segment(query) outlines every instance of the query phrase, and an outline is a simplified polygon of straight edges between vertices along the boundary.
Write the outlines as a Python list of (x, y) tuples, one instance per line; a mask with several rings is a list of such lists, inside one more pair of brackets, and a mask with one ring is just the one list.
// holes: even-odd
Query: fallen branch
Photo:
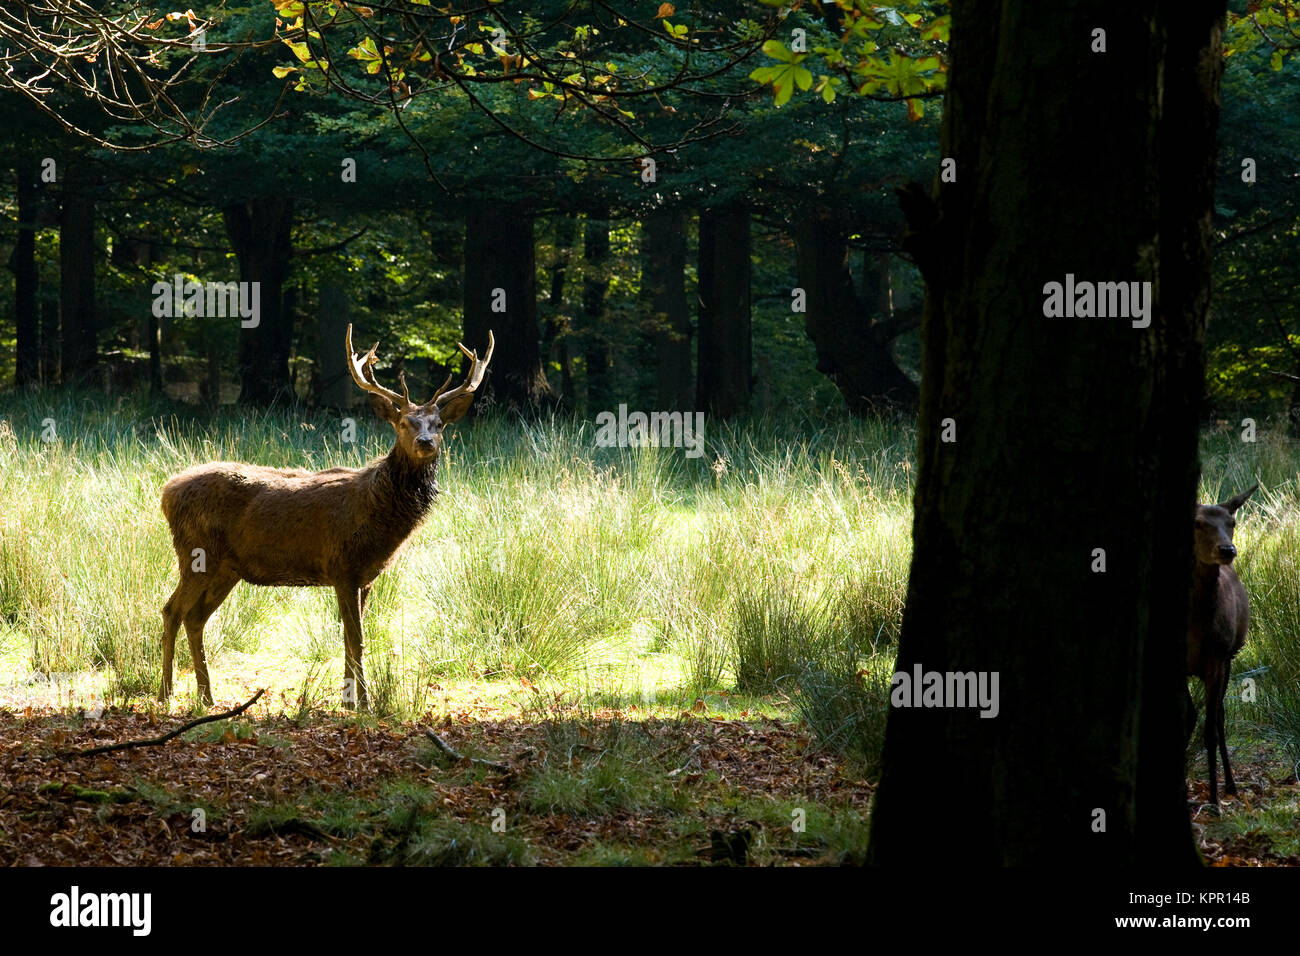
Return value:
[(229, 711), (200, 718), (190, 721), (178, 728), (162, 736), (156, 738), (130, 741), (100, 746), (78, 751), (64, 751), (56, 753), (55, 757), (61, 759), (71, 759), (138, 747), (162, 745), (190, 729), (205, 723), (229, 718), (239, 715), (253, 705), (266, 691), (262, 688), (249, 700), (240, 706)]
[(503, 773), (509, 773), (511, 769), (508, 765), (479, 758), (471, 757), (461, 754), (448, 744), (439, 736), (431, 730), (426, 729), (425, 734), (445, 756), (457, 763), (468, 761), (475, 764), (480, 764)]

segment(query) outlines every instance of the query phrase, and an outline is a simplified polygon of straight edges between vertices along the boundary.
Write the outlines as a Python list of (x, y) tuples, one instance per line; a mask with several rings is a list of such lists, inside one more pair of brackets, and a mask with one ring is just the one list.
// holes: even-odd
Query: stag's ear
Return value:
[(439, 410), (439, 415), (444, 425), (453, 423), (463, 417), (474, 400), (474, 393), (470, 392), (453, 398)]
[(401, 418), (401, 414), (392, 402), (380, 395), (373, 393), (369, 393), (369, 401), (377, 415), (395, 426)]
[(1258, 488), (1258, 482), (1249, 489), (1227, 500), (1219, 505), (1230, 513), (1235, 513)]

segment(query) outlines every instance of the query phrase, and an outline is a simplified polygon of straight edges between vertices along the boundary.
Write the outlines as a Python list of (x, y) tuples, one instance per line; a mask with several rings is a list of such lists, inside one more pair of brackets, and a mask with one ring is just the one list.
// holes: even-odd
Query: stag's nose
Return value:
[(1218, 550), (1220, 557), (1229, 562), (1237, 556), (1237, 550), (1234, 545), (1229, 544), (1227, 545), (1219, 545)]

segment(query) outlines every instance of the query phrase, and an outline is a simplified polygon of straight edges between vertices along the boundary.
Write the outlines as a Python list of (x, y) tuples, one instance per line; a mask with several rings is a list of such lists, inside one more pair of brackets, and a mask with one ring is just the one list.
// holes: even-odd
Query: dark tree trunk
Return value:
[(163, 390), (160, 335), (159, 321), (150, 308), (147, 313), (147, 344), (149, 356), (149, 374), (150, 390), (153, 395), (157, 396), (162, 394)]
[[(159, 321), (151, 308), (146, 308), (142, 319), (143, 335), (139, 335), (140, 323), (136, 325), (137, 336), (143, 339), (143, 343), (148, 352), (148, 372), (151, 393), (156, 396), (163, 392)], [(153, 247), (150, 241), (127, 237), (119, 239), (112, 247), (112, 263), (119, 269), (135, 268), (139, 277), (147, 275), (147, 271), (153, 260)]]
[(87, 382), (95, 372), (97, 363), (97, 335), (95, 317), (95, 208), (82, 158), (74, 156), (65, 161), (60, 220), (60, 316), (62, 331), (62, 375), (65, 382)]
[[(937, 208), (919, 187), (903, 193), (912, 251), (927, 282), (912, 565), (896, 670), (998, 672), (999, 715), (983, 720), (976, 709), (893, 707), (889, 714), (882, 775), (871, 823), (870, 861), (899, 865), (952, 854), (983, 864), (1103, 866), (1196, 862), (1185, 800), (1183, 706), (1191, 531), (1197, 471), (1197, 423), (1203, 384), (1214, 144), (1224, 3), (1087, 2), (979, 4), (958, 0), (953, 5), (951, 71), (940, 155), (956, 159), (958, 180), (937, 186)], [(1155, 300), (1149, 328), (1134, 328), (1127, 318), (1045, 318), (1044, 283), (1065, 281), (1066, 272), (1088, 281), (1151, 281)], [(1103, 23), (1110, 52), (1090, 53), (1090, 34)], [(944, 442), (944, 419), (952, 419), (956, 441)]]
[(239, 324), (239, 353), (240, 403), (262, 404), (293, 397), (289, 371), (289, 357), (293, 338), (292, 313), (284, 308), (284, 283), (289, 271), (292, 248), (293, 203), (287, 197), (267, 197), (229, 205), (223, 210), (226, 229), (239, 263), (240, 283), (260, 282), (258, 325), (245, 328), (238, 317), (223, 320)]
[(685, 290), (685, 271), (687, 248), (685, 215), (682, 209), (667, 209), (648, 215), (643, 222), (642, 245), (642, 295), (647, 301), (646, 315), (655, 350), (657, 408), (666, 411), (692, 411), (695, 400), (691, 360), (691, 316)]
[(1300, 438), (1300, 363), (1298, 363), (1293, 373), (1296, 377), (1296, 382), (1293, 386), (1288, 403), (1288, 434), (1293, 438)]
[(752, 384), (752, 346), (750, 282), (750, 213), (743, 208), (702, 210), (699, 223), (699, 299), (697, 382), (697, 407), (722, 418), (728, 418), (748, 411)]
[(600, 210), (587, 215), (584, 228), (584, 253), (585, 267), (582, 300), (582, 333), (586, 371), (586, 403), (589, 415), (601, 410), (608, 410), (613, 402), (613, 385), (612, 352), (606, 310), (606, 300), (610, 282), (609, 271), (610, 248), (608, 210)]
[(544, 325), (542, 352), (544, 361), (549, 362), (553, 357), (559, 366), (561, 378), (559, 399), (562, 403), (572, 406), (574, 397), (573, 368), (569, 345), (569, 322), (564, 310), (564, 295), (576, 232), (576, 220), (571, 216), (561, 214), (556, 218), (554, 244), (554, 259), (551, 269), (551, 278), (547, 304), (547, 313)]
[(318, 391), (317, 400), (321, 406), (339, 409), (349, 407), (353, 402), (354, 395), (359, 395), (347, 369), (344, 341), (350, 318), (349, 304), (344, 291), (339, 285), (323, 284), (319, 292), (317, 361)]
[(808, 212), (801, 218), (796, 230), (798, 284), (806, 293), (805, 328), (817, 351), (817, 370), (832, 378), (853, 415), (862, 415), (893, 406), (915, 407), (918, 394), (917, 386), (899, 369), (890, 350), (890, 341), (909, 326), (877, 311), (873, 302), (868, 306), (878, 316), (874, 322), (859, 299), (850, 273), (847, 231), (826, 217)]
[(201, 404), (215, 408), (221, 404), (221, 337), (217, 323), (224, 320), (217, 318), (205, 318), (201, 325), (201, 335), (205, 358), (203, 378), (199, 384), (199, 396)]
[(53, 296), (45, 296), (40, 303), (41, 329), (40, 348), (41, 380), (44, 387), (53, 387), (61, 381), (61, 350), (58, 303)]
[[(482, 356), (486, 351), (488, 330), (493, 331), (497, 347), (482, 391), (512, 409), (530, 409), (549, 398), (549, 387), (541, 361), (539, 325), (536, 297), (534, 216), (522, 207), (479, 204), (471, 208), (466, 218), (464, 344)], [(474, 405), (486, 406), (481, 397)]]
[(41, 376), (39, 342), (40, 318), (38, 308), (39, 276), (35, 255), (36, 221), (39, 203), (39, 187), (36, 181), (37, 164), (34, 158), (24, 156), (18, 164), (16, 194), (18, 224), (14, 247), (9, 261), (15, 284), (16, 358), (15, 385), (20, 388), (39, 384)]

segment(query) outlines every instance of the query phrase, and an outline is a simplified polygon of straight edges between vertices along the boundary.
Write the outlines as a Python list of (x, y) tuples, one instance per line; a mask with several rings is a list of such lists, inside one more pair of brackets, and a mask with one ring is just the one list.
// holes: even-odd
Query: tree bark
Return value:
[(681, 208), (656, 211), (644, 218), (642, 238), (642, 295), (647, 301), (648, 325), (655, 349), (657, 409), (668, 411), (688, 411), (693, 409), (694, 393), (691, 357), (691, 317), (685, 289), (685, 272), (687, 245), (685, 214)]
[[(484, 355), (489, 328), (495, 333), (496, 349), (482, 392), (492, 400), (517, 410), (534, 409), (551, 394), (541, 361), (539, 323), (536, 299), (534, 220), (532, 213), (518, 206), (475, 204), (466, 215), (464, 345)], [(474, 406), (487, 406), (481, 397)]]
[(95, 313), (95, 205), (89, 190), (90, 183), (81, 157), (73, 155), (64, 162), (60, 216), (60, 318), (62, 330), (62, 376), (64, 381), (86, 383), (94, 374), (97, 364), (97, 335)]
[[(913, 558), (896, 669), (999, 673), (999, 715), (988, 720), (969, 707), (892, 707), (871, 826), (870, 862), (898, 864), (952, 855), (981, 864), (1100, 866), (1196, 862), (1185, 801), (1183, 716), (1185, 651), (1203, 356), (1223, 2), (989, 3), (955, 0), (941, 155), (956, 160), (957, 182), (936, 183), (933, 202), (920, 188), (903, 192), (911, 250), (927, 281)], [(1044, 315), (1045, 282), (1064, 282), (1067, 272), (1087, 281), (1150, 281), (1154, 303), (1147, 329), (1122, 318), (1050, 318)], [(1092, 30), (1106, 28), (1108, 53), (1091, 53)]]
[(40, 320), (38, 307), (39, 275), (35, 256), (39, 187), (36, 181), (37, 163), (34, 157), (24, 156), (19, 161), (16, 172), (17, 233), (9, 264), (15, 284), (16, 362), (15, 385), (20, 388), (39, 384), (41, 375), (39, 342)]
[(893, 315), (884, 315), (871, 306), (880, 319), (873, 321), (857, 295), (850, 270), (847, 231), (819, 213), (804, 214), (795, 230), (798, 284), (806, 294), (805, 328), (817, 351), (817, 370), (829, 376), (838, 388), (851, 414), (860, 416), (893, 407), (914, 408), (918, 397), (918, 388), (897, 365), (890, 350), (890, 341), (906, 328), (889, 321)]
[(732, 208), (702, 210), (699, 223), (699, 299), (697, 382), (697, 407), (724, 419), (748, 412), (752, 385), (752, 347), (750, 282), (751, 217), (746, 209)]
[(569, 344), (570, 323), (564, 310), (564, 296), (576, 233), (576, 221), (572, 216), (561, 214), (556, 219), (554, 237), (554, 259), (551, 266), (550, 283), (543, 334), (542, 355), (545, 362), (553, 360), (559, 365), (561, 380), (558, 398), (561, 403), (572, 406), (574, 399), (573, 365)]
[(586, 404), (589, 415), (609, 409), (613, 402), (613, 358), (606, 312), (606, 300), (610, 282), (609, 271), (610, 247), (608, 210), (597, 210), (586, 217), (584, 228), (584, 256), (585, 266), (582, 299), (582, 335), (586, 373)]
[(321, 406), (338, 409), (348, 408), (358, 393), (347, 368), (344, 344), (347, 327), (350, 321), (349, 304), (343, 288), (333, 283), (322, 283), (319, 294), (317, 359), (318, 401)]
[(225, 321), (240, 322), (239, 353), (240, 403), (264, 404), (293, 397), (288, 365), (293, 333), (293, 314), (284, 309), (283, 294), (285, 280), (289, 272), (292, 247), (293, 203), (288, 197), (266, 197), (230, 205), (223, 210), (226, 229), (239, 263), (240, 283), (259, 282), (260, 313), (257, 326), (243, 327), (240, 318), (229, 318)]
[(40, 348), (41, 380), (43, 387), (53, 387), (61, 381), (61, 346), (58, 302), (51, 296), (45, 296), (40, 303), (41, 330)]

